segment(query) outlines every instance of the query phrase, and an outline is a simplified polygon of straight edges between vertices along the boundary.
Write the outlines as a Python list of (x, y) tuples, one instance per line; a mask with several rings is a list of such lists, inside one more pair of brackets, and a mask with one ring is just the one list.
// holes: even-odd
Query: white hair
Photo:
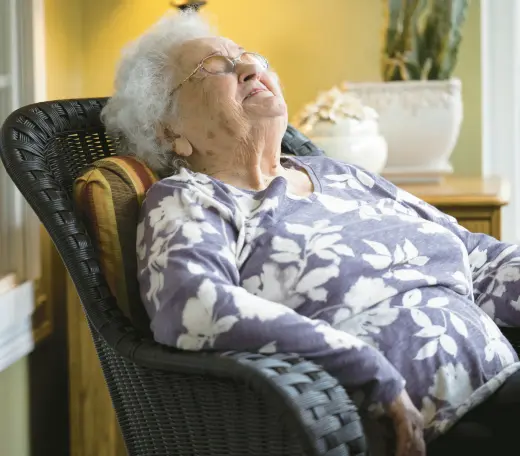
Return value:
[(141, 36), (126, 47), (123, 51), (116, 74), (114, 94), (102, 111), (101, 117), (109, 134), (118, 141), (118, 153), (125, 155), (133, 155), (142, 160), (154, 171), (161, 176), (176, 170), (176, 161), (171, 145), (161, 137), (160, 128), (176, 117), (178, 106), (175, 93), (172, 98), (170, 93), (175, 84), (179, 82), (179, 62), (172, 60), (172, 51), (188, 40), (216, 35), (209, 24), (199, 13), (190, 11), (166, 15)]

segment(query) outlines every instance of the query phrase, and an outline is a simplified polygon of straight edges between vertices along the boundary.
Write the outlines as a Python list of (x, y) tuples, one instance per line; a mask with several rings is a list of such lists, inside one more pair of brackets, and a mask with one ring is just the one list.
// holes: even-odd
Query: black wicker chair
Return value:
[[(183, 353), (160, 345), (136, 330), (120, 311), (101, 272), (95, 249), (73, 206), (71, 194), (73, 182), (84, 168), (98, 159), (115, 154), (114, 143), (106, 135), (98, 114), (106, 102), (105, 98), (58, 101), (35, 104), (17, 110), (8, 117), (1, 130), (0, 154), (7, 171), (49, 232), (73, 280), (81, 299), (129, 455), (134, 456), (245, 456), (362, 455), (366, 453), (364, 436), (357, 412), (346, 393), (336, 380), (314, 364), (290, 354), (269, 356), (247, 353), (235, 353), (225, 356)], [(303, 155), (318, 153), (309, 140), (290, 127), (284, 139), (285, 152)]]
[[(103, 277), (94, 247), (79, 217), (74, 211), (71, 194), (73, 181), (86, 166), (98, 159), (115, 154), (114, 144), (106, 134), (99, 118), (100, 111), (106, 102), (104, 98), (46, 102), (21, 108), (9, 116), (2, 128), (0, 138), (0, 155), (8, 173), (41, 220), (57, 247), (79, 293), (128, 451), (130, 456), (304, 456), (341, 456), (366, 454), (366, 444), (357, 411), (338, 382), (316, 365), (291, 354), (269, 356), (247, 353), (235, 353), (225, 357), (212, 355), (183, 353), (160, 345), (137, 331), (121, 313)], [(302, 155), (319, 153), (314, 145), (290, 126), (282, 142), (286, 152)], [(520, 346), (520, 331), (516, 329), (503, 330), (519, 352)]]

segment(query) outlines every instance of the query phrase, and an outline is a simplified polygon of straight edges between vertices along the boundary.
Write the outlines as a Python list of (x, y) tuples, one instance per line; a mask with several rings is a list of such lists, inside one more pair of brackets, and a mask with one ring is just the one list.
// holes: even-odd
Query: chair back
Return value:
[(99, 159), (116, 154), (114, 141), (106, 135), (105, 129), (100, 120), (100, 113), (107, 99), (99, 98), (44, 102), (23, 107), (14, 112), (5, 120), (0, 133), (0, 156), (7, 172), (35, 212), (50, 235), (70, 274), (80, 297), (90, 324), (99, 330), (116, 316), (123, 318), (102, 274), (95, 250), (82, 222), (73, 205), (72, 188), (74, 181), (86, 167)]

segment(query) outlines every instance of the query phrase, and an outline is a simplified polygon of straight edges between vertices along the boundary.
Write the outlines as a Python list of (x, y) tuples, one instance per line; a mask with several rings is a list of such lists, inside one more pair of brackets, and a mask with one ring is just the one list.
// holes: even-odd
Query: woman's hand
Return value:
[(423, 433), (424, 424), (423, 418), (412, 402), (407, 392), (404, 390), (389, 407), (388, 412), (388, 417), (392, 420), (396, 437), (396, 456), (426, 456), (426, 451)]

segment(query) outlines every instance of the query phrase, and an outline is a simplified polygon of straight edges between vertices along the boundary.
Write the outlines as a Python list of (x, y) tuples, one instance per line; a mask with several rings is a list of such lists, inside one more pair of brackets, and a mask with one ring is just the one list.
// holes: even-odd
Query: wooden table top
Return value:
[(510, 185), (506, 180), (499, 177), (466, 177), (448, 176), (440, 184), (404, 184), (399, 187), (435, 206), (503, 206), (509, 203), (510, 196)]

